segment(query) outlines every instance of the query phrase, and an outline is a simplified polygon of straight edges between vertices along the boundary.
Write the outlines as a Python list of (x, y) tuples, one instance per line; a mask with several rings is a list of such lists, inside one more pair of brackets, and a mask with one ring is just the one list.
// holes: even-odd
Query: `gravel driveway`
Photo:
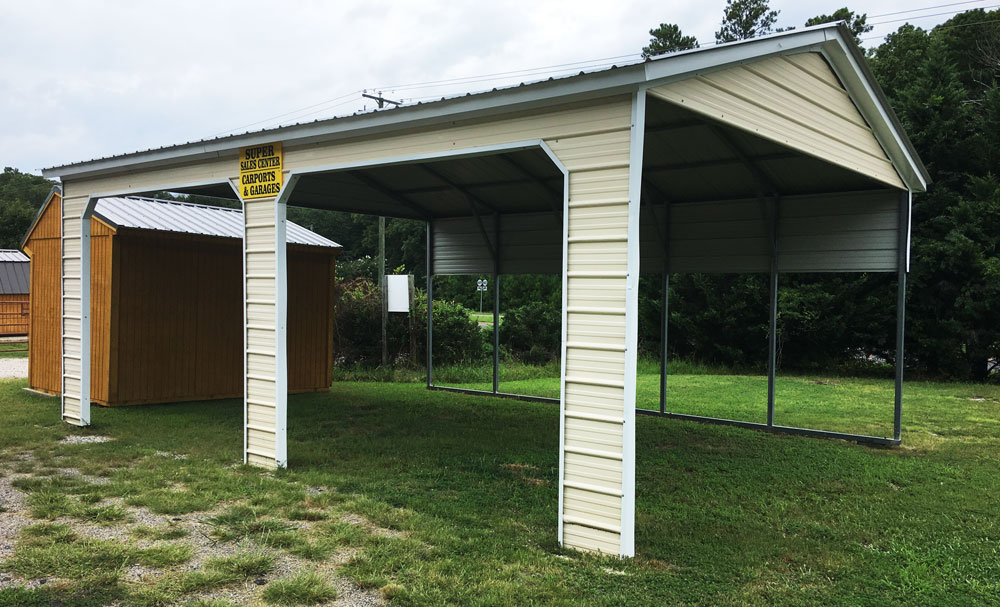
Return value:
[(15, 378), (24, 378), (28, 376), (28, 357), (21, 358), (0, 358), (0, 379)]

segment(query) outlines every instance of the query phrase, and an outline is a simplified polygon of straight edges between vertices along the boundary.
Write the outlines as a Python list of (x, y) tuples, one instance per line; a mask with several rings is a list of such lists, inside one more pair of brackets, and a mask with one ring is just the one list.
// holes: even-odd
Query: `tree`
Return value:
[(833, 22), (842, 21), (846, 22), (848, 28), (852, 33), (856, 42), (860, 45), (862, 35), (872, 30), (874, 26), (867, 24), (867, 14), (862, 14), (858, 15), (846, 7), (834, 11), (831, 15), (821, 15), (808, 19), (805, 25), (810, 26)]
[(18, 248), (38, 209), (55, 183), (39, 176), (24, 173), (8, 166), (0, 176), (0, 248)]
[(643, 59), (660, 54), (698, 48), (699, 44), (695, 37), (684, 35), (678, 25), (674, 24), (661, 23), (658, 28), (648, 30), (651, 37), (649, 45), (645, 46), (642, 51)]
[(768, 0), (727, 0), (722, 23), (720, 30), (715, 33), (715, 38), (718, 43), (733, 42), (772, 33), (780, 11), (770, 9)]

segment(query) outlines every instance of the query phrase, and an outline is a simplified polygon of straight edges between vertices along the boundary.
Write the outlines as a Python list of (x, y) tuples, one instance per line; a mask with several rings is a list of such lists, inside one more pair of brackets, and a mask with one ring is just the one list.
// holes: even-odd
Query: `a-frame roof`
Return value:
[(877, 83), (852, 35), (842, 23), (820, 25), (758, 38), (661, 56), (644, 62), (595, 72), (421, 104), (246, 133), (53, 167), (42, 171), (45, 176), (66, 179), (88, 177), (151, 166), (162, 166), (233, 154), (240, 147), (280, 140), (289, 145), (333, 140), (476, 117), (649, 88), (780, 55), (814, 52), (823, 56), (868, 125), (905, 186), (912, 191), (923, 191), (931, 179)]

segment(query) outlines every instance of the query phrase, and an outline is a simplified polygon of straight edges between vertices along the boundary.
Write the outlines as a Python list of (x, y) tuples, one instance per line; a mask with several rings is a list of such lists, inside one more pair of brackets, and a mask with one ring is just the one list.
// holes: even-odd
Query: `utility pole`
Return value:
[(379, 285), (381, 297), (381, 334), (382, 356), (382, 366), (388, 365), (387, 321), (388, 317), (387, 298), (387, 289), (385, 273), (385, 217), (380, 215), (378, 227), (378, 256), (377, 260)]
[(399, 107), (403, 102), (387, 99), (382, 96), (381, 92), (377, 92), (377, 95), (368, 94), (367, 91), (363, 91), (362, 96), (364, 98), (368, 98), (376, 101), (379, 109), (383, 109), (386, 103), (392, 104)]

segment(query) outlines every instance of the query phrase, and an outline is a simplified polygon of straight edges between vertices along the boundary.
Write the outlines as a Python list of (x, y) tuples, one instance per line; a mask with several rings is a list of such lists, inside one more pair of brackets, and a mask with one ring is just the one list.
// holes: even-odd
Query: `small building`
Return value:
[(0, 249), (0, 336), (20, 336), (28, 334), (29, 316), (29, 259), (21, 251), (10, 249)]
[[(91, 385), (95, 403), (114, 406), (240, 397), (244, 392), (243, 287), (243, 215), (241, 210), (135, 197), (100, 199), (91, 220)], [(287, 222), (289, 334), (288, 338), (289, 392), (326, 391), (332, 382), (334, 285), (335, 260), (341, 246), (294, 223)], [(61, 195), (56, 191), (50, 195), (24, 239), (23, 248), (30, 258), (31, 314), (29, 357), (29, 387), (54, 395), (62, 392), (60, 301), (60, 235)]]

